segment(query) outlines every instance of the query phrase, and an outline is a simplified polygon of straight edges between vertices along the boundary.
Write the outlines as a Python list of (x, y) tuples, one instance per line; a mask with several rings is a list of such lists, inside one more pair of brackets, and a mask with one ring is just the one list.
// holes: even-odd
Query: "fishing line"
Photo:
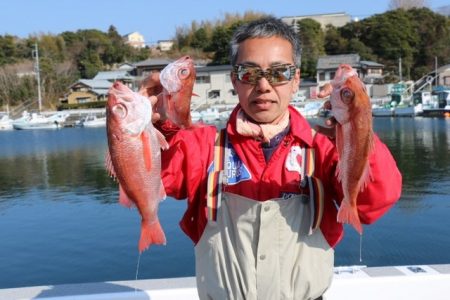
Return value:
[[(138, 275), (140, 264), (141, 253), (140, 252), (138, 257), (136, 269), (135, 279), (137, 282), (138, 278)], [(135, 287), (135, 293), (137, 290), (136, 285)]]
[(362, 234), (360, 234), (359, 250), (359, 261), (362, 262)]

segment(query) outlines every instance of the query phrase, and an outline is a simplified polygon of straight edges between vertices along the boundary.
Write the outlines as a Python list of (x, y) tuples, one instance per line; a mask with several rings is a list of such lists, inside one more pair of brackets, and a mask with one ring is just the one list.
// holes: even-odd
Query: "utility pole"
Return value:
[(437, 71), (438, 67), (438, 60), (436, 55), (435, 58), (435, 85), (437, 88), (438, 84), (439, 78)]
[(400, 56), (399, 61), (399, 81), (402, 81), (402, 59)]
[(32, 54), (35, 59), (35, 69), (37, 82), (38, 90), (38, 98), (39, 112), (41, 112), (42, 108), (41, 88), (40, 78), (40, 74), (39, 59), (38, 46), (36, 42), (35, 45), (33, 52), (32, 50)]

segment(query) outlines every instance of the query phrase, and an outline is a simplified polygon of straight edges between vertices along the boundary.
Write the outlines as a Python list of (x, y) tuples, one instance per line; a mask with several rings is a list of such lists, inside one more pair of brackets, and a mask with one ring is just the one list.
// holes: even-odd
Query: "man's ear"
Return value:
[(299, 90), (300, 80), (301, 82), (300, 75), (300, 68), (297, 68), (294, 76), (293, 82), (294, 86), (293, 93), (295, 93)]
[(236, 74), (235, 74), (232, 72), (230, 72), (230, 78), (233, 86), (236, 91), (236, 80), (237, 82)]

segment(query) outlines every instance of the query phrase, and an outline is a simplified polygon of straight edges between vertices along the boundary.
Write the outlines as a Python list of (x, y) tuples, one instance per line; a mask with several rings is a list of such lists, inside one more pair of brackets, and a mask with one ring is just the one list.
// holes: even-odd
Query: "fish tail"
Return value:
[(362, 225), (360, 221), (356, 206), (354, 207), (350, 206), (348, 202), (344, 199), (342, 202), (338, 212), (337, 219), (338, 222), (343, 223), (351, 224), (360, 235), (362, 234), (363, 230)]
[(141, 227), (141, 234), (138, 248), (140, 253), (147, 249), (151, 244), (166, 245), (166, 239), (159, 220), (150, 223), (142, 220)]

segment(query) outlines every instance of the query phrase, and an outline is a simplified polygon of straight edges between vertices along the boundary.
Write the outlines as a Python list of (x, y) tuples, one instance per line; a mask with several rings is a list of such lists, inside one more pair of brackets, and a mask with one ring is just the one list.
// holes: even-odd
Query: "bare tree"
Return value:
[(427, 0), (390, 0), (389, 4), (388, 6), (390, 10), (400, 9), (404, 9), (406, 10), (414, 8), (430, 7)]

